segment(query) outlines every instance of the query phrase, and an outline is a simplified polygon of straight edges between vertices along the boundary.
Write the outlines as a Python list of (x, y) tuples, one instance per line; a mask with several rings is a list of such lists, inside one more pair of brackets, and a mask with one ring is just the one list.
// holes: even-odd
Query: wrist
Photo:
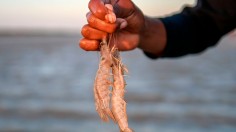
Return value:
[(141, 29), (140, 36), (140, 40), (138, 46), (138, 48), (142, 49), (143, 51), (154, 55), (155, 56), (160, 56), (163, 51), (164, 51), (166, 44), (167, 39), (166, 35), (166, 31), (164, 25), (159, 19), (155, 18), (153, 18), (145, 16), (145, 23), (142, 30)]

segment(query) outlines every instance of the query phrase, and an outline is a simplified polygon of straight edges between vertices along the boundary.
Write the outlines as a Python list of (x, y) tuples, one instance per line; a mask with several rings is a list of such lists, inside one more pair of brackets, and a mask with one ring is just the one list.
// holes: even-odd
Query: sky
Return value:
[[(86, 18), (85, 16), (88, 11), (88, 4), (89, 0), (0, 0), (0, 29), (4, 29), (27, 28), (34, 28), (39, 29), (37, 28), (56, 29), (80, 29), (86, 22)], [(146, 15), (153, 16), (163, 16), (171, 14), (174, 12), (181, 10), (184, 5), (194, 5), (196, 1), (194, 0), (132, 0)]]

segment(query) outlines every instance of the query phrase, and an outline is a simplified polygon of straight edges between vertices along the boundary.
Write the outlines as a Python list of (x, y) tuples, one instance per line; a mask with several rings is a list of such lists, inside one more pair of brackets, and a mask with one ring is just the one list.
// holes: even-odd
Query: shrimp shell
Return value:
[(100, 54), (101, 52), (101, 57), (98, 71), (95, 79), (94, 88), (94, 95), (96, 111), (97, 111), (102, 120), (106, 122), (109, 121), (108, 115), (111, 119), (115, 120), (114, 119), (114, 117), (110, 109), (110, 88), (108, 88), (112, 85), (111, 83), (111, 79), (110, 72), (112, 64), (110, 53), (110, 50), (107, 44), (107, 43), (102, 42), (101, 45), (101, 49)]
[(112, 71), (113, 75), (113, 83), (112, 100), (112, 111), (115, 118), (120, 128), (121, 132), (127, 132), (132, 131), (128, 126), (128, 119), (126, 109), (126, 103), (124, 100), (125, 91), (125, 87), (126, 83), (123, 74), (124, 76), (124, 66), (122, 65), (118, 49), (116, 48), (114, 48), (112, 49), (113, 61)]

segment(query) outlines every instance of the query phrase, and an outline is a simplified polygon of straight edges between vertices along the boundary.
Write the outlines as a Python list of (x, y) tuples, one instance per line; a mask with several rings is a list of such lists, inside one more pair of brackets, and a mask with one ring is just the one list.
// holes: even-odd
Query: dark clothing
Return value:
[[(177, 57), (189, 54), (198, 53), (202, 51), (211, 46), (215, 45), (220, 39), (224, 35), (236, 28), (236, 0), (198, 0), (196, 7), (185, 7), (181, 13), (170, 16), (169, 17), (161, 18), (161, 20), (164, 24), (167, 32), (167, 44), (165, 49), (161, 57)], [(155, 57), (147, 53), (145, 54), (151, 58), (155, 58)]]

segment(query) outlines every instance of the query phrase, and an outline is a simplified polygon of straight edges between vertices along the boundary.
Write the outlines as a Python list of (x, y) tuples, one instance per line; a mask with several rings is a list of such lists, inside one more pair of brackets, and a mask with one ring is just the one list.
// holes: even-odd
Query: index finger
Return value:
[(105, 3), (101, 0), (90, 0), (89, 5), (88, 5), (90, 10), (92, 13), (94, 15), (100, 19), (103, 20), (105, 19), (105, 15), (107, 14), (107, 10), (105, 6)]

